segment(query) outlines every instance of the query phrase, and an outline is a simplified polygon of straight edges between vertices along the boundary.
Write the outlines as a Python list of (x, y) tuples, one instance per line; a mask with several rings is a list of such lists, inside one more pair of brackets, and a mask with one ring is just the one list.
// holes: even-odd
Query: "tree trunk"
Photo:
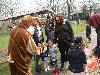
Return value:
[(70, 5), (68, 3), (68, 19), (70, 19)]

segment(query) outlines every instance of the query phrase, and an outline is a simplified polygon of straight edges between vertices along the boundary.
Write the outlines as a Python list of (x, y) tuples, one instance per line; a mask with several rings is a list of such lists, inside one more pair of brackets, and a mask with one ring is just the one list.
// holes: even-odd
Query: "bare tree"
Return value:
[(53, 13), (57, 13), (59, 8), (59, 4), (58, 6), (60, 0), (48, 0), (49, 2), (48, 3), (48, 7), (51, 9)]
[(75, 0), (67, 0), (66, 3), (67, 1), (68, 13), (68, 19), (69, 19), (72, 11), (71, 11), (73, 8), (73, 4)]
[(81, 11), (84, 13), (90, 13), (90, 15), (95, 8), (96, 8), (97, 4), (96, 5), (96, 0), (91, 0), (87, 1), (87, 2), (83, 0), (82, 6), (81, 7)]
[(0, 8), (1, 15), (0, 13), (1, 16), (5, 16), (5, 17), (9, 15), (12, 17), (15, 16), (13, 14), (18, 8), (19, 10), (19, 5), (21, 1), (19, 0), (1, 0), (0, 4), (1, 10)]

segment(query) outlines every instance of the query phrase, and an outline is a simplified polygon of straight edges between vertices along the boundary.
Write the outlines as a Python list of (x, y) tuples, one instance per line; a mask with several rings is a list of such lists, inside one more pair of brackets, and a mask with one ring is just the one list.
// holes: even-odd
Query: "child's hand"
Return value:
[(12, 61), (11, 52), (8, 57), (8, 62), (10, 63), (14, 63), (13, 59)]
[(36, 55), (40, 55), (40, 49), (39, 48), (41, 47), (36, 47)]
[(14, 62), (9, 56), (8, 61), (10, 63), (14, 63)]
[(74, 46), (74, 43), (71, 43), (71, 46)]

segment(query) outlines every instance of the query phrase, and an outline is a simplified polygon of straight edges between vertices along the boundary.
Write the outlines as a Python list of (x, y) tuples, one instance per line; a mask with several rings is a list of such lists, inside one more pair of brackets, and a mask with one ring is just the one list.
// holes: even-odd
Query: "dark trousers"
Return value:
[(99, 60), (100, 58), (100, 28), (98, 28), (97, 30), (96, 28), (97, 38), (97, 47), (96, 45), (94, 53), (98, 58)]
[(61, 68), (65, 67), (64, 66), (64, 62), (68, 61), (67, 60), (67, 58), (68, 50), (70, 48), (65, 49), (59, 48), (61, 55)]
[(91, 39), (90, 34), (86, 34), (86, 36), (89, 40), (90, 43)]
[(100, 46), (100, 31), (98, 31), (97, 36), (97, 46)]
[(39, 61), (41, 58), (41, 56), (39, 55), (35, 55), (35, 59), (34, 57), (35, 61), (35, 68), (39, 65)]

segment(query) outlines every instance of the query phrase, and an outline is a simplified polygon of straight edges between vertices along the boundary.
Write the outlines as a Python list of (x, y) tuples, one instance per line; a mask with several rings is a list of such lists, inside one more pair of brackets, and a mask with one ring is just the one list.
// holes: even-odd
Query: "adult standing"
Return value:
[(100, 46), (100, 14), (94, 14), (89, 17), (89, 22), (88, 20), (89, 24), (90, 25), (96, 29), (97, 37), (97, 46)]
[(20, 21), (18, 26), (11, 31), (9, 42), (8, 49), (9, 60), (8, 58), (11, 74), (12, 75), (32, 75), (31, 72), (31, 65), (30, 67), (31, 63), (32, 55), (36, 53), (37, 54), (36, 48), (37, 48), (34, 42), (34, 40), (33, 40), (31, 35), (34, 33), (29, 30), (33, 28), (32, 27), (31, 25), (36, 25), (36, 23), (35, 19), (32, 18), (34, 17), (32, 17), (28, 15), (26, 16), (24, 16)]
[(59, 43), (58, 44), (58, 47), (60, 51), (61, 55), (61, 71), (64, 67), (64, 61), (65, 63), (67, 59), (66, 55), (67, 57), (68, 50), (71, 46), (74, 40), (74, 34), (71, 26), (68, 20), (66, 21), (65, 22), (66, 23), (62, 23), (64, 22), (64, 17), (63, 15), (58, 15), (60, 14), (56, 15), (55, 20), (56, 25), (55, 26), (55, 42)]
[(43, 53), (43, 48), (40, 48), (44, 41), (43, 33), (42, 29), (42, 25), (46, 24), (45, 23), (45, 20), (43, 18), (35, 17), (36, 21), (38, 22), (35, 27), (34, 30), (33, 38), (35, 42), (35, 43), (40, 51), (40, 54), (39, 52), (40, 55), (34, 55), (35, 63), (35, 70), (36, 72), (40, 72), (40, 69), (39, 71), (38, 66), (40, 66), (39, 64), (39, 60), (42, 58), (41, 54)]
[(100, 14), (94, 14), (89, 17), (89, 22), (88, 20), (89, 24), (90, 25), (96, 29), (97, 37), (97, 47), (95, 48), (95, 52), (99, 59), (100, 59)]

